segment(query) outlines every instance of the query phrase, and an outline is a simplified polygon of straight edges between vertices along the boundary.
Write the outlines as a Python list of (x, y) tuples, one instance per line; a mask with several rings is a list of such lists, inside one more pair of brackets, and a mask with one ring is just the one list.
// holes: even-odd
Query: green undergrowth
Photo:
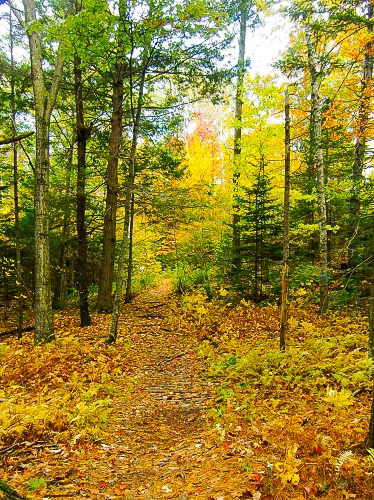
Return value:
[(330, 338), (307, 338), (300, 346), (295, 339), (291, 339), (285, 352), (280, 352), (276, 345), (276, 341), (257, 341), (255, 346), (249, 341), (244, 343), (235, 339), (229, 339), (222, 342), (212, 339), (219, 346), (213, 347), (212, 342), (207, 340), (203, 341), (198, 350), (200, 356), (204, 358), (208, 365), (207, 371), (209, 376), (225, 379), (241, 387), (251, 388), (255, 390), (259, 387), (270, 387), (276, 391), (297, 387), (308, 393), (317, 392), (328, 386), (334, 387), (339, 389), (346, 388), (353, 390), (370, 383), (371, 373), (371, 362), (359, 347), (351, 347), (357, 345), (357, 340), (352, 336), (338, 335)]
[(300, 397), (312, 398), (316, 405), (331, 405), (337, 408), (352, 405), (354, 400), (352, 393), (359, 389), (370, 390), (372, 383), (372, 364), (367, 355), (367, 318), (358, 314), (355, 318), (340, 314), (331, 314), (322, 320), (315, 311), (295, 308), (290, 311), (287, 347), (285, 353), (279, 350), (278, 328), (279, 314), (276, 307), (254, 307), (245, 302), (233, 309), (214, 303), (202, 302), (201, 295), (183, 299), (182, 307), (186, 322), (196, 326), (200, 336), (197, 352), (204, 363), (207, 376), (216, 381), (218, 385), (215, 409), (212, 414), (220, 422), (227, 414), (247, 408), (247, 419), (256, 411), (256, 401), (269, 400), (277, 405), (282, 399), (289, 408), (298, 404)]

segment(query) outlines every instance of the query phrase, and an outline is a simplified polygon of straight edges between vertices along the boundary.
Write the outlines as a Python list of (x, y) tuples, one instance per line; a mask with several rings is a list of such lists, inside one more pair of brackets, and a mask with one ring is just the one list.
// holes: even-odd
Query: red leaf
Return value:
[(103, 481), (100, 481), (99, 485), (102, 489), (103, 488), (107, 486), (107, 483)]
[(312, 487), (305, 487), (306, 492), (311, 495), (315, 495), (318, 491), (316, 488)]

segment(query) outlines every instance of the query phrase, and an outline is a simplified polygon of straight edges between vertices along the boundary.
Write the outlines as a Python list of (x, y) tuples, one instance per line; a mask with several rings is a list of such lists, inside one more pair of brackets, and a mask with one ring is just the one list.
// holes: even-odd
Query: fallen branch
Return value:
[(355, 397), (362, 393), (366, 392), (370, 392), (370, 389), (365, 387), (362, 387), (356, 390), (352, 393), (352, 396)]
[(136, 317), (140, 318), (165, 318), (165, 316), (160, 314), (154, 313), (149, 313), (144, 315), (138, 316)]
[(11, 144), (22, 140), (35, 134), (33, 133), (35, 132), (29, 132), (17, 136), (13, 136), (13, 137), (1, 140), (0, 141), (0, 146), (3, 145)]
[(175, 355), (164, 360), (161, 360), (158, 364), (157, 362), (157, 366), (162, 365), (160, 364), (166, 363), (175, 359), (176, 359), (180, 358), (186, 355), (191, 351), (188, 350), (183, 352), (182, 352)]
[[(13, 335), (18, 334), (18, 330), (19, 329), (15, 328), (14, 329), (2, 332), (0, 332), (0, 338)], [(35, 326), (27, 326), (22, 329), (22, 333), (33, 331), (35, 328)]]
[(0, 455), (8, 452), (11, 451), (16, 448), (27, 447), (25, 448), (35, 447), (39, 447), (37, 448), (44, 447), (52, 447), (53, 445), (45, 443), (44, 441), (40, 441), (32, 442), (25, 441), (20, 443), (18, 442), (14, 443), (11, 445), (9, 445), (0, 449)]
[(20, 495), (14, 490), (10, 487), (1, 479), (0, 480), (0, 491), (4, 494), (4, 498), (7, 500), (27, 500), (27, 498)]

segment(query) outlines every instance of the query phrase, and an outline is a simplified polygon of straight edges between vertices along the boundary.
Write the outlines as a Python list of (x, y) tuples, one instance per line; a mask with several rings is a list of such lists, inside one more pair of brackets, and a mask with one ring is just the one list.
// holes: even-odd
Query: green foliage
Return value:
[(28, 490), (31, 491), (29, 492), (35, 491), (41, 488), (45, 488), (47, 487), (47, 483), (45, 479), (42, 477), (36, 477), (31, 479), (30, 478)]
[[(291, 338), (286, 352), (280, 352), (278, 347), (272, 339), (257, 338), (255, 342), (242, 342), (234, 337), (215, 337), (211, 340), (205, 340), (198, 347), (199, 354), (206, 362), (209, 375), (222, 381), (222, 387), (218, 392), (217, 400), (221, 403), (231, 399), (231, 405), (240, 406), (255, 397), (258, 390), (270, 390), (274, 398), (284, 390), (296, 390), (309, 395), (313, 394), (322, 401), (339, 408), (353, 404), (352, 391), (359, 387), (370, 385), (372, 378), (372, 362), (357, 348), (366, 342), (365, 335), (357, 331), (350, 322), (338, 321), (338, 326), (333, 331), (326, 327), (323, 334), (316, 328), (311, 332), (311, 324), (304, 322), (308, 332), (301, 344)], [(355, 333), (349, 333), (353, 328)]]
[(272, 289), (277, 284), (270, 280), (270, 267), (281, 260), (281, 242), (280, 238), (281, 228), (281, 208), (279, 203), (275, 201), (272, 191), (272, 182), (269, 176), (265, 171), (265, 160), (262, 155), (259, 162), (258, 173), (254, 176), (253, 186), (249, 188), (242, 188), (243, 194), (237, 198), (240, 209), (240, 223), (241, 241), (240, 248), (234, 249), (241, 261), (240, 275), (232, 277), (246, 297), (250, 296), (254, 301), (258, 302), (272, 295)]

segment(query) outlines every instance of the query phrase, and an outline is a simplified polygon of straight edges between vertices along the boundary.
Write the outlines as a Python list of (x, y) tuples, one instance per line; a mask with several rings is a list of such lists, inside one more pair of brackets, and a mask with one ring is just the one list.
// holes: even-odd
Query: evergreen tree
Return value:
[(281, 260), (282, 250), (280, 238), (281, 230), (281, 207), (274, 199), (272, 195), (272, 184), (271, 179), (265, 171), (265, 160), (263, 156), (259, 159), (259, 168), (251, 188), (242, 188), (243, 194), (237, 199), (240, 207), (242, 243), (241, 248), (241, 260), (244, 265), (240, 276), (241, 286), (255, 302), (261, 301), (268, 293), (264, 290), (269, 282), (269, 269), (272, 263), (277, 263)]

